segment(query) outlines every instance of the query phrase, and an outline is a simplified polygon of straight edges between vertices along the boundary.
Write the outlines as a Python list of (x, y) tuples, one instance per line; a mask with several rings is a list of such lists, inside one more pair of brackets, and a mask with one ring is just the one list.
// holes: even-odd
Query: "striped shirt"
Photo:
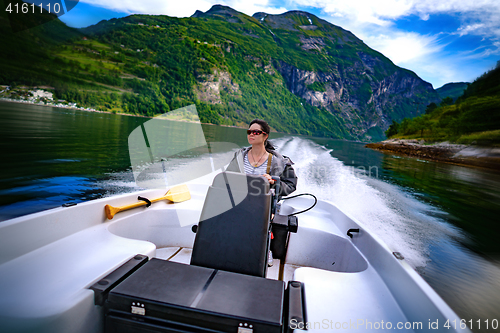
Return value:
[[(246, 174), (248, 174), (261, 175), (266, 174), (268, 161), (267, 157), (264, 162), (260, 165), (256, 167), (252, 166), (249, 161), (248, 158), (248, 152), (244, 157), (244, 169)], [(274, 158), (274, 157), (275, 156), (271, 157)]]

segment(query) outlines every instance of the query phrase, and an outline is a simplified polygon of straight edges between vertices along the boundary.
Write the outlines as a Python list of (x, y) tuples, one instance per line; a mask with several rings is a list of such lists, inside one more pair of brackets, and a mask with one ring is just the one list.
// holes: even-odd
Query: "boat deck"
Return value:
[[(166, 247), (162, 248), (157, 248), (155, 258), (186, 264), (189, 264), (191, 259), (192, 250), (191, 248), (177, 247)], [(279, 278), (280, 260), (274, 258), (272, 267), (268, 267), (266, 278), (271, 279), (278, 280)], [(294, 271), (301, 266), (290, 264), (285, 264), (283, 275), (283, 281), (287, 282), (293, 279)]]
[[(203, 201), (203, 187), (191, 186), (192, 200), (174, 205), (160, 202), (149, 208), (125, 211), (111, 221), (106, 219), (103, 209), (104, 204), (120, 206), (136, 200), (137, 193), (83, 203), (69, 208), (60, 208), (4, 222), (0, 227), (0, 332), (46, 332), (103, 333), (103, 308), (94, 305), (94, 292), (88, 288), (137, 254), (189, 264), (195, 235), (187, 221), (198, 221)], [(394, 330), (410, 321), (411, 327), (403, 326), (406, 331), (430, 331), (428, 322), (461, 320), (407, 263), (394, 257), (390, 248), (380, 242), (363, 227), (329, 202), (319, 201), (314, 210), (300, 215), (300, 226), (297, 233), (291, 234), (283, 277), (284, 281), (295, 280), (303, 282), (307, 319), (313, 326), (308, 328), (310, 332), (353, 328), (368, 332), (381, 328), (382, 322), (391, 324)], [(298, 197), (281, 208), (298, 211), (310, 206), (310, 202)], [(268, 270), (267, 278), (278, 280), (280, 265), (277, 259)], [(346, 232), (352, 228), (359, 229), (351, 239)], [(157, 197), (163, 193), (147, 192), (146, 197)], [(419, 328), (412, 323), (423, 323)]]

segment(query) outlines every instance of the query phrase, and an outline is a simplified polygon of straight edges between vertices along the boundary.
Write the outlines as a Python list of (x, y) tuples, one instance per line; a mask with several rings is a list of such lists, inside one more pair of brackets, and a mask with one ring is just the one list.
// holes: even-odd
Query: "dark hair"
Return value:
[[(270, 127), (267, 122), (261, 119), (255, 119), (250, 122), (249, 127), (253, 124), (256, 123), (261, 127), (262, 131), (269, 135), (271, 130)], [(265, 144), (264, 142), (266, 151), (276, 150), (275, 149), (275, 147), (266, 139)]]

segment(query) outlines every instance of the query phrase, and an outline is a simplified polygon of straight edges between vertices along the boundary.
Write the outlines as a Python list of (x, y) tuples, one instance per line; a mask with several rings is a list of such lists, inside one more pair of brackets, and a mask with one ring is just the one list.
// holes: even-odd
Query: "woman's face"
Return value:
[[(247, 135), (248, 140), (249, 144), (253, 145), (256, 144), (263, 144), (269, 135), (263, 132), (260, 134), (254, 134), (252, 133)], [(250, 131), (256, 130), (258, 131), (262, 131), (262, 129), (260, 125), (256, 123), (253, 123), (249, 128)]]

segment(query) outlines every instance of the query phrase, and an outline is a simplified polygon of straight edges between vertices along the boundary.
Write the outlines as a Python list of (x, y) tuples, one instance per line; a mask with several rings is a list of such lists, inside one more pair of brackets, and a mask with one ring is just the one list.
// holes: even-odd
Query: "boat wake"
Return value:
[(444, 213), (429, 205), (420, 201), (413, 195), (405, 191), (396, 185), (380, 180), (377, 167), (362, 169), (348, 166), (330, 154), (331, 150), (310, 140), (296, 137), (273, 140), (281, 153), (291, 158), (298, 176), (297, 192), (302, 193), (306, 192), (315, 194), (320, 199), (332, 202), (345, 213), (360, 222), (370, 231), (386, 243), (392, 251), (400, 252), (413, 268), (424, 267), (429, 260), (429, 249), (433, 242), (438, 242), (446, 235), (455, 238), (461, 238), (460, 232), (436, 216)]
[[(298, 137), (285, 137), (272, 140), (280, 153), (291, 158), (298, 177), (297, 193), (312, 193), (320, 199), (332, 202), (345, 213), (360, 222), (371, 232), (382, 240), (393, 251), (400, 252), (413, 268), (424, 267), (429, 260), (429, 249), (434, 242), (439, 242), (447, 235), (452, 238), (463, 238), (459, 231), (438, 217), (445, 213), (417, 199), (414, 194), (409, 193), (396, 185), (380, 180), (377, 167), (361, 170), (352, 166), (348, 166), (330, 154), (331, 150), (310, 140)], [(135, 184), (132, 170), (110, 174), (99, 186), (103, 188), (108, 196), (135, 191), (143, 189)], [(207, 156), (197, 156), (196, 159), (184, 158), (170, 160), (166, 171), (174, 175), (178, 170), (185, 170), (198, 165), (200, 159), (207, 159)], [(229, 152), (225, 158), (229, 160), (233, 152)]]

